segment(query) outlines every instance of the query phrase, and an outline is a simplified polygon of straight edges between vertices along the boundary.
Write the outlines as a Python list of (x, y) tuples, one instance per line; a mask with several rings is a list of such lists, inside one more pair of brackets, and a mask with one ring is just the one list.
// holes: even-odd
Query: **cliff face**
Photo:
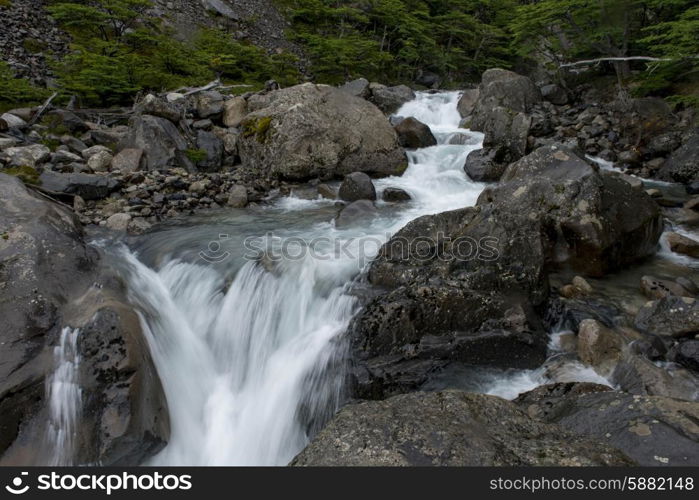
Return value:
[[(199, 27), (219, 28), (228, 31), (237, 40), (246, 41), (263, 48), (270, 53), (289, 52), (297, 56), (301, 70), (306, 66), (304, 55), (300, 47), (284, 37), (288, 23), (271, 1), (259, 0), (152, 0), (153, 6), (150, 13), (161, 19), (164, 26), (172, 29), (176, 38), (186, 40), (193, 37)], [(7, 62), (19, 77), (27, 77), (41, 85), (50, 84), (53, 77), (50, 60), (64, 56), (69, 49), (70, 37), (58, 27), (46, 10), (47, 1), (43, 0), (9, 0), (9, 5), (0, 7), (0, 59)]]

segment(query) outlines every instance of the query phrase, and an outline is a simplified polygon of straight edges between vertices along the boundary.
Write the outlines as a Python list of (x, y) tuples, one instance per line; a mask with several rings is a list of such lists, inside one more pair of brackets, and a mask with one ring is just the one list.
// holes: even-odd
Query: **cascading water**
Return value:
[[(129, 282), (131, 299), (141, 312), (142, 321), (167, 398), (172, 426), (170, 444), (152, 461), (157, 464), (191, 465), (284, 465), (307, 444), (309, 426), (330, 416), (340, 403), (343, 375), (340, 368), (344, 353), (343, 334), (358, 305), (348, 291), (352, 280), (390, 235), (417, 216), (473, 205), (483, 186), (469, 180), (462, 170), (467, 153), (480, 147), (482, 135), (458, 128), (460, 118), (456, 108), (459, 92), (421, 94), (397, 113), (415, 117), (431, 126), (439, 145), (409, 153), (409, 167), (402, 176), (382, 179), (375, 183), (378, 191), (390, 186), (406, 189), (414, 200), (400, 209), (379, 202), (380, 215), (363, 227), (335, 228), (326, 201), (298, 203), (288, 199), (266, 209), (258, 209), (259, 217), (241, 216), (234, 220), (224, 219), (206, 229), (179, 228), (155, 235), (133, 253), (123, 248), (120, 258)], [(274, 228), (274, 241), (316, 241), (313, 254), (275, 261), (267, 266), (245, 258), (239, 242), (250, 236), (262, 237)], [(213, 239), (218, 255), (196, 257), (196, 248), (205, 249)], [(233, 244), (224, 253), (221, 243)], [(338, 244), (347, 251), (338, 253)]]
[(66, 326), (61, 333), (59, 343), (54, 349), (54, 360), (55, 366), (53, 374), (47, 381), (48, 404), (49, 418), (47, 432), (50, 465), (73, 465), (75, 442), (82, 402), (78, 371), (79, 363), (79, 357), (77, 349), (77, 342), (80, 331)]

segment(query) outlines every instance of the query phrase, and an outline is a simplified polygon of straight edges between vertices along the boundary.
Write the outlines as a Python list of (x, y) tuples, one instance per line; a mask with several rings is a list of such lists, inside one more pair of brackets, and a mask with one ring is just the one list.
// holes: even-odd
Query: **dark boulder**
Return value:
[(670, 295), (660, 299), (646, 303), (638, 312), (634, 320), (634, 324), (637, 329), (646, 333), (673, 337), (677, 338), (699, 334), (699, 303), (696, 299), (688, 297), (680, 297)]
[(200, 160), (197, 164), (198, 169), (205, 172), (215, 172), (220, 170), (223, 158), (224, 150), (224, 144), (222, 140), (213, 133), (202, 130), (197, 131), (197, 138), (196, 143), (198, 149), (206, 154), (206, 157)]
[(377, 199), (376, 190), (370, 177), (362, 172), (355, 172), (348, 175), (346, 175), (339, 189), (339, 198), (344, 201), (352, 202), (360, 200), (369, 200), (373, 201)]
[(541, 87), (540, 89), (543, 99), (556, 105), (564, 105), (568, 103), (568, 95), (566, 90), (555, 84), (549, 84)]
[(406, 148), (414, 149), (435, 146), (437, 142), (429, 127), (427, 125), (412, 117), (408, 117), (395, 126), (400, 145)]
[(341, 228), (365, 222), (375, 217), (378, 212), (372, 201), (366, 200), (360, 200), (351, 203), (341, 209), (335, 220), (336, 227)]
[(608, 387), (591, 384), (569, 383), (542, 386), (518, 397), (515, 401), (532, 418), (545, 422), (558, 424), (562, 428), (584, 438), (596, 439), (621, 451), (640, 465), (647, 466), (674, 466), (695, 464), (699, 459), (699, 434), (696, 429), (699, 416), (699, 404), (654, 396), (638, 396), (609, 390)]
[(464, 169), (468, 176), (473, 180), (479, 182), (497, 182), (501, 177), (507, 167), (506, 163), (497, 161), (495, 151), (481, 149), (470, 152), (465, 161)]
[(412, 199), (409, 193), (402, 189), (393, 187), (385, 188), (382, 194), (382, 200), (389, 202), (400, 202), (409, 201)]
[(453, 391), (432, 393), (423, 392), (396, 396), (387, 400), (355, 403), (344, 407), (333, 419), (290, 464), (297, 466), (494, 466), (628, 465), (633, 463), (619, 452), (598, 440), (576, 436), (557, 426), (534, 421), (513, 404), (497, 397)]
[(74, 453), (65, 459), (66, 463), (139, 464), (161, 448), (169, 437), (165, 400), (135, 312), (126, 302), (121, 287), (102, 271), (99, 254), (84, 242), (81, 226), (71, 211), (32, 193), (17, 179), (0, 174), (0, 260), (3, 264), (0, 274), (3, 285), (0, 289), (0, 341), (3, 346), (0, 364), (0, 465), (33, 465), (51, 462), (51, 443), (46, 441), (50, 423), (48, 382), (55, 369), (54, 350), (65, 328), (79, 328), (78, 343), (81, 356), (79, 379), (84, 407), (78, 409), (80, 415)]
[(677, 363), (687, 368), (696, 372), (699, 372), (699, 340), (685, 340), (687, 341), (680, 342), (674, 350), (671, 358)]
[(465, 89), (459, 100), (457, 105), (457, 109), (461, 117), (464, 118), (471, 116), (472, 113), (479, 96), (479, 89)]
[(120, 187), (120, 182), (116, 179), (103, 175), (79, 173), (60, 173), (46, 170), (38, 177), (42, 188), (53, 192), (70, 195), (75, 195), (79, 196), (85, 200), (96, 200), (105, 198)]

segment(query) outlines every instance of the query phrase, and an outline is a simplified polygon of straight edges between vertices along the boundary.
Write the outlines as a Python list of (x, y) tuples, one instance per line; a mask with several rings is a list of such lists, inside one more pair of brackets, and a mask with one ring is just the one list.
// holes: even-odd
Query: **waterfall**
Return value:
[[(290, 203), (288, 199), (260, 212), (233, 221), (226, 219), (208, 230), (212, 240), (225, 231), (225, 240), (238, 244), (245, 236), (266, 236), (262, 225), (276, 224), (275, 237), (282, 240), (292, 237), (305, 241), (323, 239), (312, 255), (275, 261), (272, 266), (245, 259), (235, 250), (209, 262), (178, 251), (183, 247), (206, 246), (204, 225), (169, 230), (154, 236), (140, 249), (122, 249), (119, 258), (125, 270), (131, 301), (137, 308), (168, 402), (172, 432), (168, 446), (151, 461), (158, 465), (285, 465), (307, 444), (313, 427), (330, 417), (341, 402), (344, 375), (342, 370), (346, 349), (345, 331), (357, 307), (357, 300), (350, 292), (352, 283), (385, 239), (415, 217), (473, 205), (484, 185), (470, 181), (462, 170), (467, 154), (481, 146), (482, 135), (459, 128), (458, 92), (422, 93), (399, 110), (397, 115), (414, 116), (431, 127), (439, 145), (409, 153), (409, 167), (402, 176), (376, 180), (377, 192), (390, 186), (404, 188), (414, 199), (399, 208), (378, 201), (379, 217), (361, 227), (335, 228), (326, 201)], [(338, 242), (356, 252), (351, 255), (336, 252)]]
[(47, 439), (49, 447), (49, 464), (58, 466), (73, 465), (75, 448), (75, 444), (80, 412), (82, 407), (82, 401), (78, 370), (80, 361), (77, 349), (77, 341), (80, 333), (79, 329), (64, 327), (61, 332), (59, 343), (54, 349), (54, 360), (55, 366), (53, 374), (47, 379), (48, 409), (49, 415), (47, 431)]

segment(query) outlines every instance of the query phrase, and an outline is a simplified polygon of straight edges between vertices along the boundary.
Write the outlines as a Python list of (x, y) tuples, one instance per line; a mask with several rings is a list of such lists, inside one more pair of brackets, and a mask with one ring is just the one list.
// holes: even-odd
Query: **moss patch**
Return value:
[(2, 172), (9, 175), (14, 176), (23, 181), (24, 183), (37, 185), (40, 184), (39, 178), (39, 174), (35, 168), (27, 166), (20, 166), (18, 167), (13, 167), (2, 170)]
[(263, 143), (268, 139), (268, 136), (271, 129), (272, 117), (260, 117), (247, 120), (243, 123), (243, 137), (250, 137), (254, 136), (258, 142)]
[(195, 164), (205, 161), (207, 158), (207, 154), (205, 150), (201, 149), (185, 149), (185, 154), (189, 160)]

